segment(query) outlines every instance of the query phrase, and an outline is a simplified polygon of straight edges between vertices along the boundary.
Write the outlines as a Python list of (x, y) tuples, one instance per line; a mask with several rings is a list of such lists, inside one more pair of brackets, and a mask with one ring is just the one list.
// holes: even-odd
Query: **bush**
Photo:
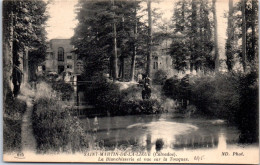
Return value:
[(52, 89), (56, 91), (60, 98), (61, 99), (65, 101), (70, 101), (73, 95), (74, 90), (72, 86), (68, 83), (67, 83), (63, 80), (62, 79), (58, 79), (58, 75), (48, 75), (46, 76), (39, 76), (38, 79), (39, 79), (38, 82), (40, 84), (46, 83), (50, 85)]
[(190, 100), (191, 91), (191, 87), (189, 83), (189, 75), (187, 75), (182, 78), (183, 79), (178, 79), (176, 76), (166, 80), (164, 85), (162, 89), (165, 96), (169, 97), (180, 102), (183, 101), (184, 103), (183, 107), (186, 108), (187, 106), (187, 100)]
[(231, 117), (234, 110), (238, 108), (239, 104), (239, 95), (238, 91), (239, 85), (239, 77), (233, 73), (227, 73), (223, 74), (219, 73), (216, 75), (210, 75), (196, 76), (192, 77), (186, 76), (181, 79), (173, 78), (167, 80), (163, 88), (165, 95), (174, 99), (181, 100), (189, 100), (190, 104), (195, 105), (198, 113), (209, 115), (214, 115), (218, 117), (226, 118)]
[(17, 98), (8, 98), (4, 104), (4, 108), (3, 127), (3, 148), (4, 152), (9, 152), (20, 151), (22, 147), (21, 140), (21, 131), (22, 117), (27, 107), (25, 102)]
[(252, 71), (248, 73), (233, 72), (229, 73), (220, 73), (208, 75), (189, 77), (191, 78), (186, 77), (186, 80), (174, 78), (168, 79), (163, 87), (163, 90), (166, 96), (175, 99), (185, 99), (189, 100), (191, 104), (196, 106), (196, 112), (205, 115), (209, 116), (213, 116), (217, 118), (222, 118), (226, 120), (231, 123), (235, 123), (241, 131), (241, 136), (240, 138), (241, 142), (253, 142), (258, 141), (258, 72), (256, 71)]
[(4, 152), (11, 152), (20, 151), (22, 147), (21, 140), (21, 126), (22, 120), (15, 120), (8, 118), (4, 117), (3, 120), (3, 148)]
[(45, 96), (39, 97), (39, 95), (34, 104), (33, 111), (32, 119), (33, 125), (33, 129), (37, 144), (37, 149), (41, 152), (53, 151), (54, 152), (70, 152), (83, 151), (88, 147), (86, 135), (81, 126), (80, 125), (78, 118), (71, 116), (68, 109), (61, 105), (63, 104), (51, 97), (47, 97)]
[(120, 89), (120, 84), (107, 81), (107, 80), (101, 77), (94, 79), (92, 86), (90, 88), (86, 88), (86, 95), (90, 98), (88, 101), (96, 106), (96, 107), (101, 114), (105, 115), (108, 113), (113, 116), (116, 115), (121, 115), (144, 114), (149, 114), (160, 113), (164, 111), (161, 107), (161, 102), (156, 98), (152, 98), (148, 100), (142, 100), (141, 95), (141, 87), (136, 86), (138, 85), (133, 85), (125, 89)]
[(63, 82), (65, 81), (60, 80), (58, 81), (53, 81), (51, 82), (51, 86), (53, 89), (54, 90), (60, 94), (61, 99), (65, 101), (69, 101), (72, 97), (73, 92), (74, 92), (73, 88), (70, 84)]
[(163, 85), (165, 82), (167, 78), (167, 72), (163, 70), (157, 70), (159, 71), (155, 72), (153, 80), (153, 83), (156, 85)]
[(248, 74), (243, 74), (240, 76), (239, 93), (239, 110), (236, 114), (236, 118), (235, 122), (237, 123), (240, 130), (241, 130), (240, 141), (240, 142), (247, 143), (258, 142), (259, 134), (259, 108), (258, 110), (259, 104), (259, 92), (258, 94), (259, 88), (258, 73), (256, 70), (255, 72), (251, 72)]

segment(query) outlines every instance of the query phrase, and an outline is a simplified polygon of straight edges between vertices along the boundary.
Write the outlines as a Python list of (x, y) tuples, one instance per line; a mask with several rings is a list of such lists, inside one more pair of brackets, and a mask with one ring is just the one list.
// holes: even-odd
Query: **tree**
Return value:
[(214, 43), (215, 57), (214, 56), (215, 62), (215, 71), (218, 71), (219, 69), (219, 59), (218, 44), (218, 37), (217, 26), (217, 22), (216, 7), (216, 0), (212, 0), (212, 4), (214, 5), (212, 5), (214, 24)]
[[(134, 29), (134, 38), (133, 47), (133, 51), (131, 63), (131, 70), (130, 77), (131, 75), (130, 80), (133, 81), (134, 81), (135, 69), (136, 58), (137, 46), (137, 42), (136, 44), (137, 40), (137, 7), (135, 7), (134, 10), (134, 20), (135, 24)], [(135, 0), (135, 4), (136, 2), (136, 0)]]
[(212, 40), (212, 26), (213, 24), (210, 18), (210, 7), (208, 1), (202, 0), (181, 0), (176, 2), (173, 17), (174, 29), (174, 33), (172, 36), (172, 42), (170, 50), (171, 57), (172, 56), (175, 69), (185, 71), (189, 66), (190, 71), (203, 69), (205, 71), (214, 69), (214, 59), (211, 54), (214, 46)]
[[(109, 73), (112, 78), (112, 68), (115, 68), (115, 63), (112, 62), (115, 51), (115, 32), (116, 34), (116, 50), (117, 56), (120, 60), (119, 73), (120, 79), (124, 78), (124, 72), (126, 72), (124, 64), (125, 64), (125, 58), (129, 63), (130, 59), (128, 57), (133, 54), (134, 47), (134, 43), (136, 48), (136, 53), (140, 52), (143, 49), (139, 47), (144, 41), (144, 31), (145, 25), (140, 21), (140, 17), (136, 15), (136, 11), (134, 10), (139, 10), (140, 6), (140, 2), (138, 1), (134, 2), (129, 0), (127, 1), (123, 0), (114, 2), (114, 8), (112, 3), (108, 1), (88, 1), (80, 0), (78, 5), (77, 14), (77, 18), (79, 21), (79, 23), (75, 30), (75, 34), (72, 38), (72, 43), (76, 48), (75, 52), (84, 60), (86, 68), (86, 76), (90, 77), (97, 73)], [(134, 37), (135, 29), (139, 32), (138, 36)], [(114, 31), (113, 29), (114, 25), (117, 27)]]
[(235, 55), (239, 57), (243, 70), (246, 72), (251, 68), (255, 68), (256, 64), (256, 59), (258, 56), (258, 44), (256, 44), (258, 39), (258, 22), (256, 18), (257, 17), (258, 9), (258, 1), (256, 0), (241, 0), (235, 5), (233, 19), (235, 23), (234, 30), (234, 43), (233, 43)]
[(244, 72), (246, 71), (247, 64), (246, 63), (246, 12), (245, 14), (246, 10), (246, 0), (241, 0), (241, 4), (242, 16), (242, 64)]
[(152, 18), (151, 11), (152, 13), (151, 8), (151, 0), (148, 0), (147, 2), (148, 18), (148, 40), (149, 38), (148, 43), (148, 45), (149, 49), (148, 47), (147, 62), (146, 74), (149, 78), (151, 75), (151, 70), (150, 65), (151, 67), (151, 62), (152, 46)]
[(7, 99), (12, 96), (11, 85), (11, 77), (13, 65), (13, 60), (12, 62), (13, 57), (12, 52), (12, 48), (13, 28), (13, 16), (12, 5), (11, 1), (4, 1), (3, 4), (3, 34), (3, 69), (3, 101), (6, 102), (6, 98)]
[[(48, 18), (46, 11), (47, 3), (41, 0), (26, 0), (24, 1), (18, 0), (14, 1), (3, 1), (4, 7), (4, 31), (6, 35), (4, 38), (4, 69), (7, 69), (5, 76), (5, 79), (9, 79), (10, 75), (12, 72), (14, 66), (18, 66), (22, 63), (19, 58), (19, 53), (23, 53), (29, 50), (36, 50), (41, 47), (44, 47), (45, 43), (46, 36), (45, 27), (45, 23)], [(35, 64), (36, 64), (44, 59), (44, 53), (34, 57)], [(10, 83), (7, 80), (6, 85)], [(7, 61), (9, 63), (7, 66)]]
[(232, 71), (234, 64), (234, 45), (233, 47), (234, 41), (234, 29), (233, 12), (234, 14), (233, 7), (233, 0), (229, 0), (229, 9), (228, 20), (227, 35), (227, 39), (225, 49), (226, 47), (226, 63), (228, 71)]
[[(112, 73), (113, 81), (116, 81), (118, 76), (117, 73), (117, 38), (116, 40), (117, 36), (116, 25), (115, 14), (115, 10), (113, 13), (113, 42), (114, 52), (112, 58)], [(112, 0), (113, 7), (112, 5), (113, 11), (115, 8), (114, 0)]]

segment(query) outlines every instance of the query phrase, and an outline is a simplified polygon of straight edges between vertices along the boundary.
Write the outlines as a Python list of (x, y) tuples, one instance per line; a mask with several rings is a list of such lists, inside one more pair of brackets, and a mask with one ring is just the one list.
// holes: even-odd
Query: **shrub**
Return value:
[(235, 121), (238, 125), (239, 129), (241, 130), (240, 141), (241, 142), (251, 143), (254, 142), (258, 142), (259, 134), (259, 111), (258, 106), (259, 108), (259, 102), (258, 93), (259, 89), (258, 72), (256, 71), (249, 72), (251, 73), (241, 75), (239, 81), (240, 81), (239, 88), (239, 107), (238, 112), (234, 115), (236, 115)]
[(161, 107), (161, 102), (157, 100), (159, 99), (157, 98), (152, 98), (148, 100), (142, 100), (141, 95), (141, 91), (142, 89), (136, 85), (131, 85), (130, 87), (123, 89), (119, 89), (122, 84), (110, 82), (105, 79), (106, 78), (99, 77), (94, 80), (91, 87), (90, 88), (86, 88), (86, 94), (88, 97), (90, 102), (95, 105), (99, 112), (105, 115), (108, 113), (113, 116), (116, 115), (120, 115), (143, 114), (147, 114), (160, 113), (164, 110)]
[(72, 97), (73, 92), (74, 92), (73, 88), (70, 84), (63, 82), (65, 81), (60, 80), (58, 81), (53, 81), (51, 82), (51, 86), (53, 89), (54, 90), (59, 93), (62, 100), (67, 101), (71, 99)]
[(159, 70), (155, 72), (153, 80), (153, 83), (157, 85), (161, 85), (164, 84), (165, 80), (166, 82), (167, 76), (167, 72), (163, 70)]
[(46, 76), (39, 76), (38, 79), (39, 79), (38, 82), (40, 84), (49, 84), (53, 90), (54, 90), (58, 93), (55, 94), (59, 95), (60, 99), (66, 101), (72, 100), (71, 99), (73, 95), (74, 90), (72, 86), (68, 83), (67, 83), (63, 80), (62, 79), (58, 79), (58, 77), (56, 77), (53, 75), (50, 79), (49, 75)]
[(239, 78), (237, 74), (231, 73), (227, 73), (223, 74), (219, 73), (215, 75), (192, 76), (192, 77), (186, 76), (181, 79), (174, 78), (168, 79), (163, 87), (163, 90), (166, 96), (179, 100), (184, 100), (184, 102), (189, 99), (190, 104), (196, 105), (197, 113), (199, 113), (210, 115), (216, 115), (217, 117), (228, 118), (228, 117), (232, 118), (232, 114), (234, 110), (238, 108), (239, 102), (239, 92), (238, 94)]
[(166, 80), (162, 90), (163, 90), (164, 95), (166, 95), (166, 96), (171, 98), (175, 100), (178, 99), (180, 99), (180, 81), (176, 76), (171, 78), (170, 78)]
[[(189, 81), (179, 80), (175, 78), (168, 79), (163, 87), (163, 90), (166, 96), (175, 99), (185, 99), (189, 100), (191, 104), (196, 106), (196, 112), (209, 116), (226, 119), (229, 123), (235, 123), (241, 131), (240, 142), (254, 142), (258, 141), (258, 87), (258, 71), (251, 71), (248, 73), (233, 72), (225, 73), (219, 73), (215, 74), (198, 76), (190, 77)], [(187, 82), (189, 83), (182, 83), (182, 81)]]
[(4, 152), (7, 152), (20, 151), (22, 147), (21, 140), (21, 131), (22, 117), (27, 107), (25, 102), (17, 98), (10, 98), (12, 97), (8, 98), (4, 104), (4, 108), (3, 125), (3, 148)]
[(3, 148), (4, 152), (12, 152), (21, 150), (22, 146), (21, 141), (21, 126), (22, 120), (15, 120), (8, 118), (4, 117), (3, 120)]
[(33, 111), (32, 119), (33, 125), (33, 129), (37, 144), (37, 149), (41, 152), (45, 152), (49, 151), (58, 152), (60, 151), (65, 152), (72, 152), (81, 151), (85, 150), (88, 146), (86, 136), (79, 122), (78, 118), (74, 117), (70, 115), (69, 110), (61, 105), (63, 104), (52, 97), (41, 96), (43, 97), (38, 96), (34, 104)]

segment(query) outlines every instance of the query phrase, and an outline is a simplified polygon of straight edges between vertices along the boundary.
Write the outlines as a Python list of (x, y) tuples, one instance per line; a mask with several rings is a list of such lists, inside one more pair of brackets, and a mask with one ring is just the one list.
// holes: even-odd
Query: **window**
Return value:
[(158, 69), (158, 56), (155, 56), (154, 59), (153, 65), (153, 69)]
[(67, 65), (68, 70), (69, 69), (72, 69), (72, 65)]
[(153, 65), (153, 69), (158, 69), (158, 62), (154, 62)]
[(72, 56), (67, 56), (67, 59), (72, 59)]
[(79, 72), (84, 70), (84, 67), (82, 62), (77, 62), (76, 67)]
[(58, 50), (58, 61), (64, 61), (64, 49), (61, 47), (59, 47)]
[(58, 68), (58, 74), (61, 74), (64, 70), (64, 66), (63, 65), (59, 65)]

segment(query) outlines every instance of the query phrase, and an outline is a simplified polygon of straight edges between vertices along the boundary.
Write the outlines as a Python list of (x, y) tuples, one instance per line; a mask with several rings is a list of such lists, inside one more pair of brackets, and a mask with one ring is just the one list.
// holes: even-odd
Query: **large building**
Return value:
[(70, 43), (70, 39), (53, 39), (49, 41), (47, 52), (46, 59), (42, 66), (42, 68), (47, 74), (50, 73), (62, 75), (60, 74), (64, 73), (68, 75), (75, 76), (79, 75), (82, 71), (83, 69), (83, 65), (82, 61), (78, 59), (77, 55), (73, 52), (73, 47)]
[(170, 55), (169, 54), (169, 45), (170, 45), (168, 40), (164, 40), (164, 41), (156, 46), (153, 47), (151, 63), (151, 77), (153, 78), (155, 73), (159, 70), (162, 70), (166, 72), (168, 77), (172, 77), (174, 75), (178, 74), (178, 73), (174, 68), (172, 59)]

